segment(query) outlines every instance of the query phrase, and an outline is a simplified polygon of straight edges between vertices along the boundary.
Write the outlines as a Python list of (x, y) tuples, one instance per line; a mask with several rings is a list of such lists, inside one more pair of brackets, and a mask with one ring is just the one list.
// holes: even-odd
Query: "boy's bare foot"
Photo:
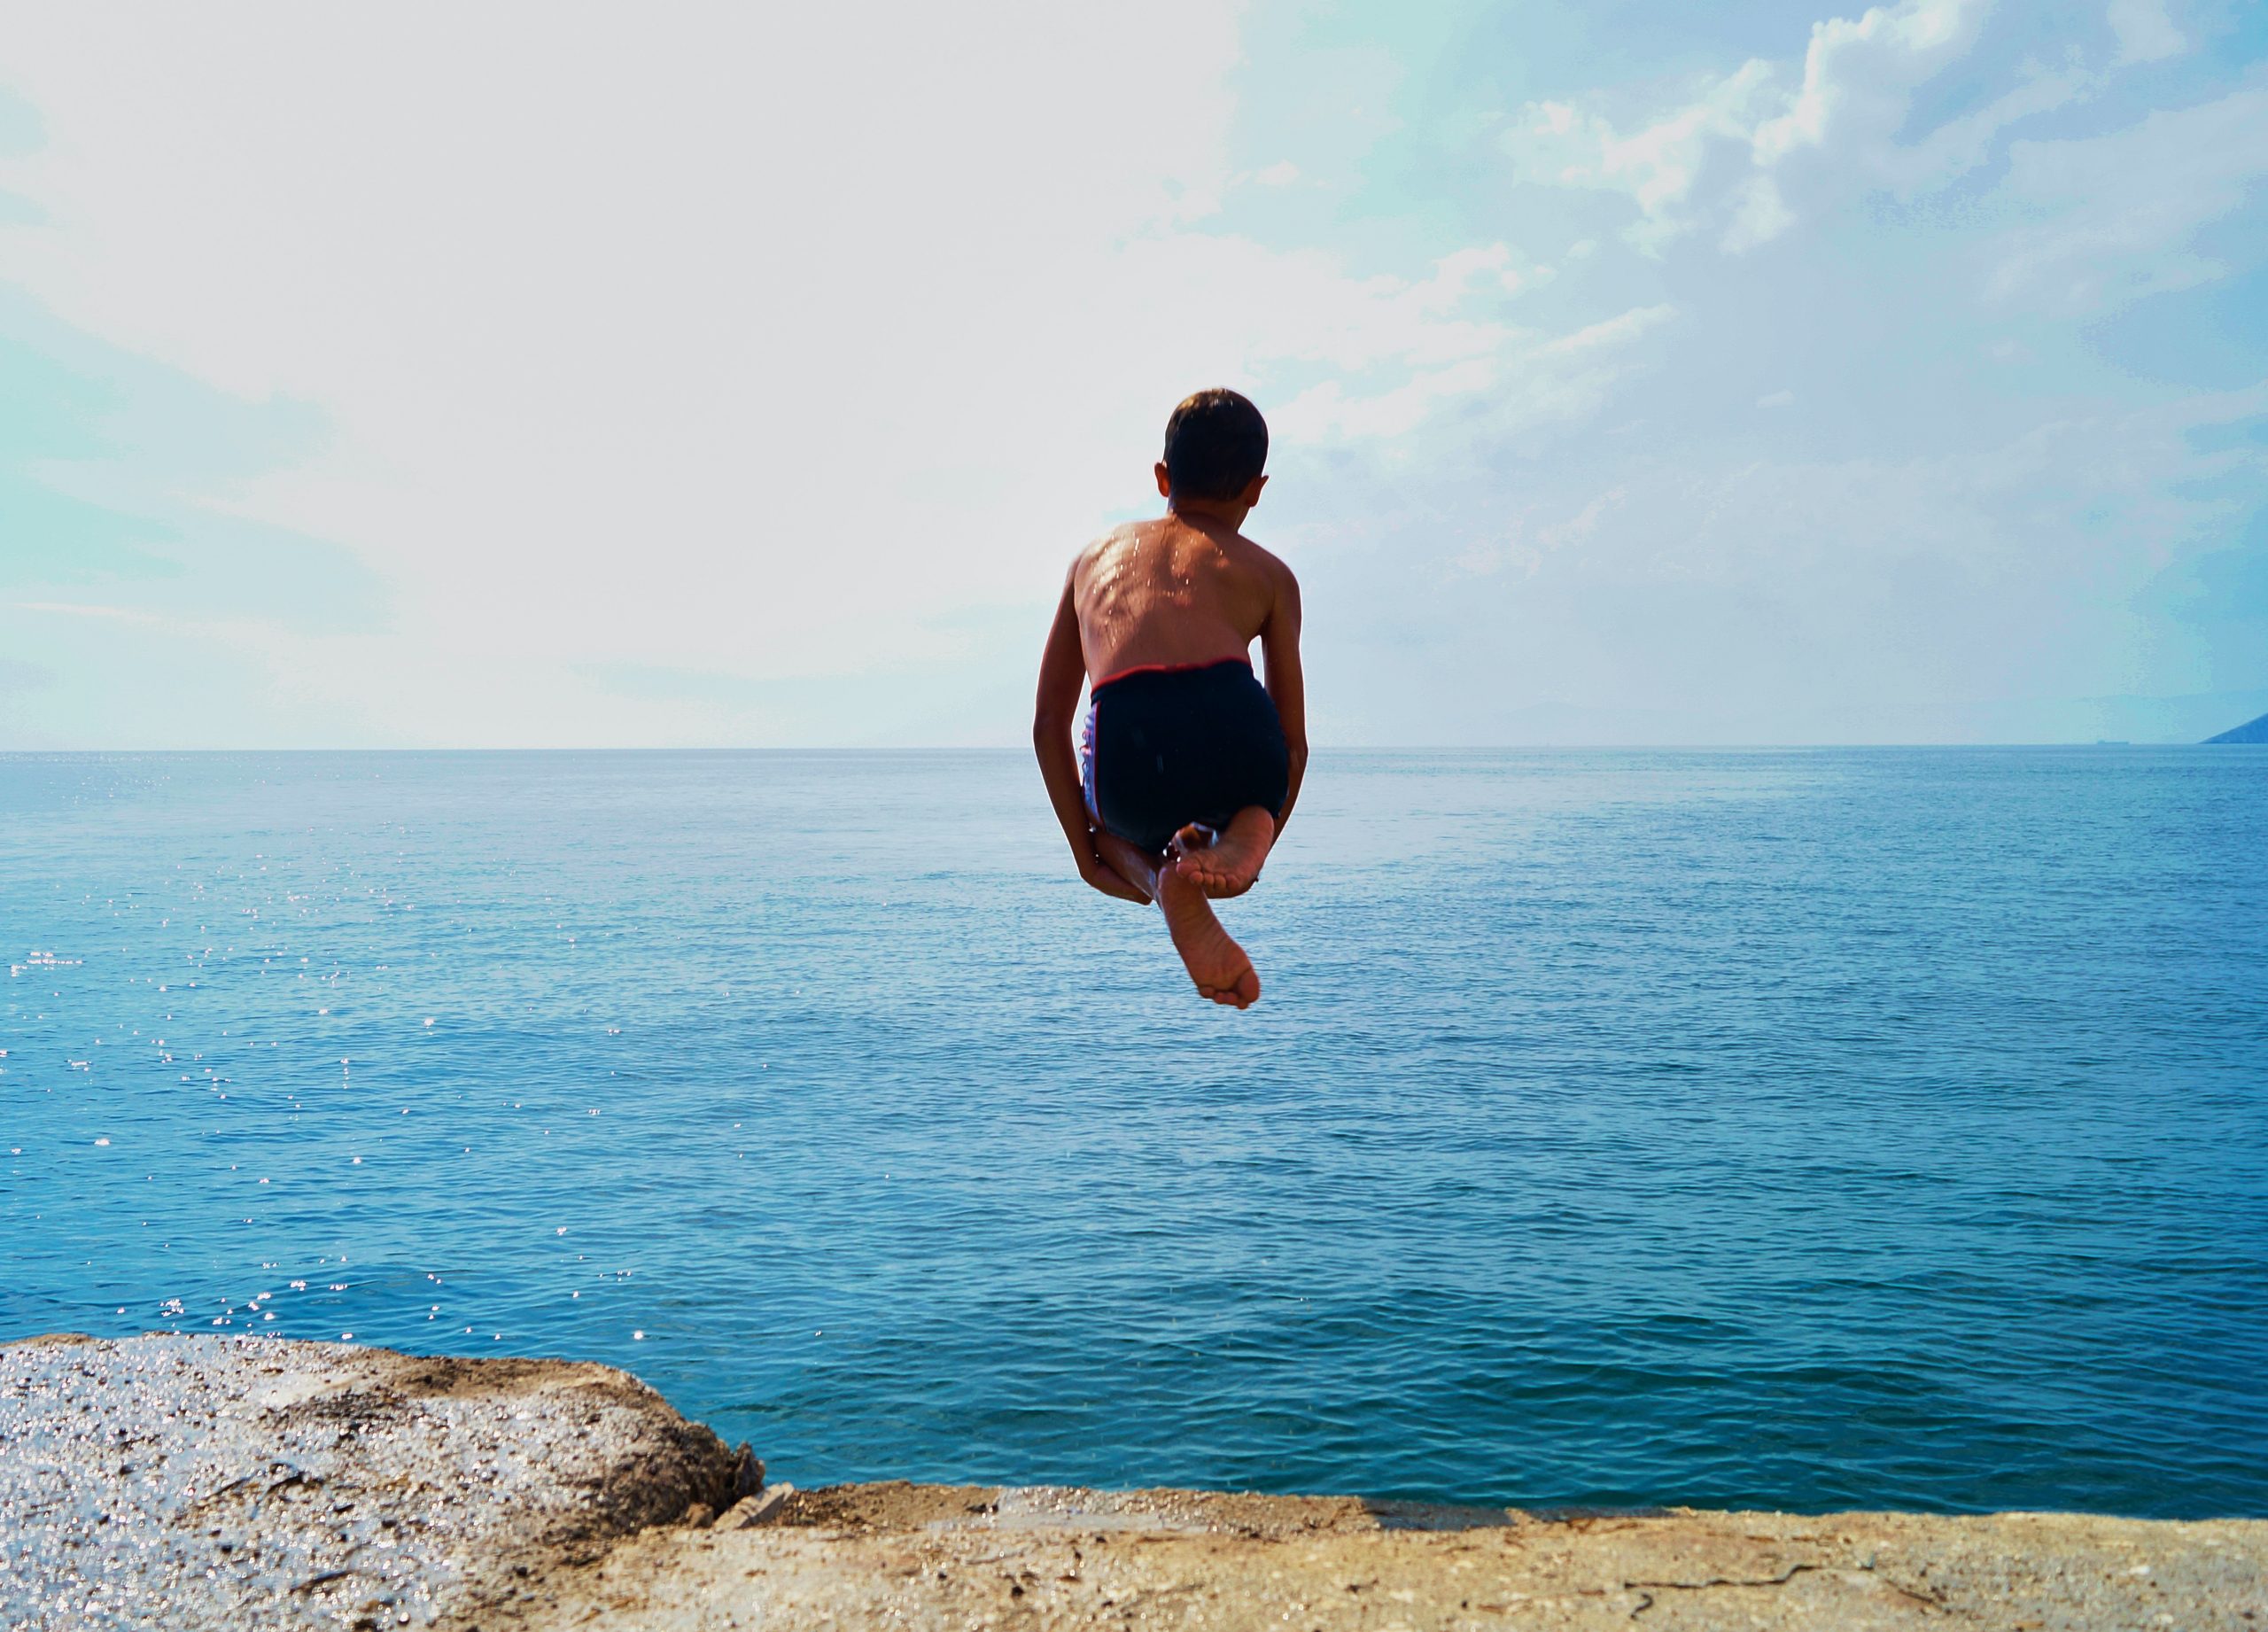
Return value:
[(1257, 1000), (1262, 989), (1249, 958), (1220, 924), (1200, 887), (1177, 867), (1169, 867), (1159, 874), (1159, 903), (1174, 944), (1200, 993), (1213, 1001), (1242, 1009)]
[(1177, 867), (1208, 897), (1223, 898), (1243, 894), (1256, 880), (1275, 836), (1275, 822), (1266, 810), (1254, 804), (1238, 812), (1226, 828), (1216, 835), (1198, 824), (1190, 824), (1177, 835), (1174, 844), (1181, 858)]

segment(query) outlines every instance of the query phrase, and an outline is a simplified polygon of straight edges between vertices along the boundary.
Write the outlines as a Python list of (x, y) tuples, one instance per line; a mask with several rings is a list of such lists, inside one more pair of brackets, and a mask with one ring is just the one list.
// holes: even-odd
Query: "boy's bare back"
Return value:
[(1296, 617), (1297, 585), (1286, 565), (1231, 527), (1216, 521), (1172, 514), (1120, 527), (1084, 549), (1072, 563), (1067, 590), (1077, 619), (1084, 665), (1091, 684), (1130, 670), (1158, 665), (1184, 666), (1245, 657), (1253, 641), (1267, 635), (1281, 608)]

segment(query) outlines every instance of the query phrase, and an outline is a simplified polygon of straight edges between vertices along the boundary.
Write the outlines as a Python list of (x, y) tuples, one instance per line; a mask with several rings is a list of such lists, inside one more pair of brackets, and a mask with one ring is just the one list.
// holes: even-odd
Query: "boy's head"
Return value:
[(1210, 389), (1189, 396), (1173, 411), (1165, 433), (1164, 456), (1160, 470), (1161, 489), (1172, 498), (1248, 505), (1256, 498), (1268, 452), (1268, 431), (1257, 407), (1239, 393), (1225, 389)]

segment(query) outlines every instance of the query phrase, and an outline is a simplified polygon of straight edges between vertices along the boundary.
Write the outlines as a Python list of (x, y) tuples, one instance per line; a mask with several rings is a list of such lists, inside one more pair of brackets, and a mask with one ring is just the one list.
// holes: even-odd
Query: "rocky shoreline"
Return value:
[(1327, 1498), (887, 1484), (804, 1492), (764, 1485), (761, 1463), (679, 1414), (625, 1372), (560, 1361), (431, 1359), (338, 1344), (161, 1333), (118, 1342), (49, 1336), (0, 1347), (0, 1632), (67, 1627), (617, 1629), (837, 1626), (1120, 1628), (1804, 1627), (2225, 1628), (2268, 1632), (2268, 1521), (2173, 1523), (2066, 1515), (1551, 1514)]

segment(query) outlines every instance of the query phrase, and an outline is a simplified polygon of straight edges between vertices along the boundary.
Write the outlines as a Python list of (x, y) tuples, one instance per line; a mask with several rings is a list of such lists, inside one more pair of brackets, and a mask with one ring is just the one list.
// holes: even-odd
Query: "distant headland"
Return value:
[(2264, 714), (2247, 723), (2207, 739), (2207, 744), (2268, 744), (2268, 714)]

